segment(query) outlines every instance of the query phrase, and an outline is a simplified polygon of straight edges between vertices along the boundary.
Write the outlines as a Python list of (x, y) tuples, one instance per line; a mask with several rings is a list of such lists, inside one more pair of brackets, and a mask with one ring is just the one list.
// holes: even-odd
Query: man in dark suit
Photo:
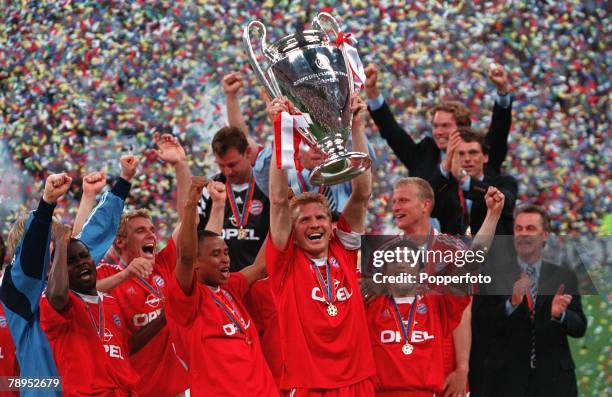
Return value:
[[(365, 71), (367, 77), (365, 87), (368, 98), (368, 108), (372, 117), (380, 131), (381, 135), (387, 142), (397, 157), (406, 166), (411, 177), (419, 177), (429, 181), (431, 176), (445, 156), (450, 133), (460, 127), (471, 127), (471, 112), (463, 103), (456, 101), (444, 101), (432, 109), (432, 136), (426, 136), (417, 143), (413, 141), (409, 134), (398, 124), (389, 107), (382, 96), (377, 86), (378, 68), (374, 65), (369, 65)], [(491, 149), (490, 160), (485, 171), (487, 175), (499, 175), (501, 171), (501, 166), (508, 152), (507, 140), (511, 125), (511, 117), (512, 96), (509, 92), (508, 76), (503, 66), (496, 64), (491, 64), (488, 69), (488, 76), (498, 89), (489, 130), (486, 136), (486, 141)]]
[(484, 173), (490, 158), (490, 152), (484, 136), (467, 127), (462, 127), (451, 133), (446, 157), (434, 171), (430, 179), (430, 183), (435, 193), (435, 207), (431, 215), (440, 221), (442, 232), (450, 234), (464, 234), (469, 227), (472, 236), (476, 234), (480, 228), (485, 217), (487, 209), (484, 197), (489, 186), (493, 186), (500, 190), (505, 196), (505, 202), (503, 212), (497, 227), (496, 234), (512, 235), (512, 215), (518, 191), (517, 181), (513, 177), (506, 175), (498, 175), (494, 176)]
[(474, 301), (474, 321), (480, 332), (492, 338), (484, 362), (484, 378), (482, 382), (482, 396), (513, 397), (577, 396), (576, 376), (567, 337), (581, 337), (586, 333), (587, 321), (582, 309), (576, 275), (569, 270), (542, 261), (542, 250), (549, 233), (549, 217), (542, 208), (534, 205), (527, 205), (517, 209), (514, 221), (514, 245), (517, 255), (511, 262), (500, 267), (498, 263), (492, 264), (495, 269), (489, 271), (494, 279), (494, 285), (482, 295), (476, 297)]

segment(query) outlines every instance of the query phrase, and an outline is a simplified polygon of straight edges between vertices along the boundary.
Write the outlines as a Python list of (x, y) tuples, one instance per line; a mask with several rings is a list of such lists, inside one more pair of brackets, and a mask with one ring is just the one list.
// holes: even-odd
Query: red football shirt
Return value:
[[(414, 314), (414, 324), (410, 342), (414, 350), (407, 356), (401, 351), (406, 341), (400, 328), (394, 306), (389, 296), (380, 296), (370, 303), (366, 309), (372, 347), (376, 364), (377, 376), (377, 391), (426, 391), (438, 393), (442, 391), (445, 378), (444, 367), (444, 341), (461, 320), (462, 313), (469, 302), (469, 297), (442, 295), (426, 295), (418, 297)], [(396, 300), (405, 328), (407, 325), (411, 307), (414, 303), (414, 298), (400, 298)]]
[[(19, 377), (19, 367), (15, 351), (16, 350), (4, 312), (3, 306), (0, 303), (0, 376), (12, 376)], [(19, 396), (19, 392), (0, 392), (0, 396)]]
[[(63, 312), (59, 313), (52, 307), (45, 296), (42, 297), (40, 307), (41, 327), (48, 337), (62, 382), (63, 395), (127, 395), (134, 392), (139, 378), (132, 368), (128, 359), (129, 347), (126, 325), (116, 300), (110, 295), (100, 294), (98, 298), (103, 307), (100, 314), (100, 303), (88, 303), (84, 299), (95, 299), (95, 297), (82, 297), (69, 291), (69, 303)], [(101, 328), (102, 336), (98, 333)]]
[[(446, 234), (440, 233), (434, 229), (427, 248), (428, 250), (442, 252), (467, 250), (468, 248), (460, 239)], [(444, 363), (444, 373), (445, 377), (455, 370), (456, 366), (456, 357), (453, 337), (452, 333), (448, 333), (444, 339), (443, 347)], [(425, 268), (426, 272), (433, 275), (451, 275), (455, 269), (454, 263), (450, 262), (438, 262), (440, 263), (428, 262)], [(451, 290), (445, 286), (432, 286), (433, 290), (439, 293), (446, 294), (452, 294)]]
[(252, 284), (244, 301), (246, 307), (258, 331), (263, 354), (273, 375), (277, 385), (280, 387), (280, 381), (282, 370), (282, 357), (279, 344), (280, 336), (280, 332), (278, 320), (278, 314), (276, 306), (270, 278), (264, 278)]
[[(333, 318), (328, 314), (324, 294), (321, 290), (313, 264), (295, 244), (293, 231), (285, 248), (275, 247), (270, 237), (266, 246), (266, 264), (276, 299), (280, 329), (280, 343), (284, 364), (281, 381), (281, 388), (335, 389), (357, 383), (375, 375), (374, 362), (368, 338), (365, 310), (357, 279), (357, 250), (359, 246), (359, 235), (352, 233), (346, 221), (341, 217), (329, 244), (328, 259), (334, 292), (334, 303), (339, 313)], [(320, 266), (322, 276), (326, 278), (325, 266)], [(357, 245), (352, 244), (356, 236)]]
[[(172, 278), (177, 259), (176, 246), (171, 237), (164, 249), (156, 255), (152, 274), (145, 281), (135, 277), (126, 281), (112, 289), (109, 293), (117, 298), (123, 314), (127, 321), (127, 328), (131, 334), (140, 330), (161, 315), (164, 305), (165, 288), (168, 280)], [(132, 365), (143, 381), (138, 386), (138, 396), (174, 396), (187, 389), (187, 371), (176, 354), (173, 339), (166, 324), (143, 348), (130, 357)], [(104, 263), (97, 268), (98, 279), (102, 279), (118, 272), (123, 269), (117, 264)]]
[[(236, 396), (271, 397), (278, 396), (278, 390), (261, 350), (256, 329), (242, 302), (248, 288), (247, 279), (241, 273), (232, 273), (228, 282), (215, 292), (205, 285), (194, 280), (191, 295), (185, 295), (174, 276), (169, 280), (167, 314), (169, 323), (176, 323), (176, 328), (183, 332), (182, 339), (189, 348), (189, 385), (191, 396)], [(224, 303), (235, 313), (235, 317), (244, 331), (243, 333), (220, 305), (214, 299)]]

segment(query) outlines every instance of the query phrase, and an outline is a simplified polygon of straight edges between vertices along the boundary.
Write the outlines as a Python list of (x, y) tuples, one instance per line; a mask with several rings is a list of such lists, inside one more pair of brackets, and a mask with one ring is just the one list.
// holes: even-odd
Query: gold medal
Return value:
[(330, 317), (335, 317), (338, 315), (338, 311), (337, 307), (333, 304), (330, 303), (327, 308), (327, 312)]
[(404, 355), (408, 355), (412, 354), (412, 353), (414, 349), (413, 345), (412, 345), (409, 343), (405, 343), (402, 347), (402, 351)]
[(246, 239), (247, 235), (247, 231), (242, 227), (240, 227), (238, 233), (238, 237), (237, 235), (238, 240), (242, 240)]

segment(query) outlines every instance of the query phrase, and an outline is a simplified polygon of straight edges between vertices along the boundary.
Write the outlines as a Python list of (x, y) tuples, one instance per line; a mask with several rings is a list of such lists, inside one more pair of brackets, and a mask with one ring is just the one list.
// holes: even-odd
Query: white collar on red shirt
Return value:
[(313, 258), (312, 260), (317, 266), (322, 267), (320, 266), (325, 266), (327, 262), (327, 257), (323, 257), (325, 258), (319, 258), (315, 259)]
[(220, 286), (215, 287), (209, 286), (207, 284), (207, 286), (212, 292), (217, 293), (220, 291)]
[(95, 296), (88, 295), (86, 294), (82, 294), (75, 291), (72, 292), (74, 292), (84, 301), (88, 303), (94, 304), (98, 304), (100, 302), (98, 301), (103, 301), (103, 294), (99, 291), (97, 291), (97, 295)]
[(407, 296), (405, 297), (395, 297), (393, 298), (398, 305), (401, 304), (411, 304), (414, 302), (415, 298), (414, 296)]

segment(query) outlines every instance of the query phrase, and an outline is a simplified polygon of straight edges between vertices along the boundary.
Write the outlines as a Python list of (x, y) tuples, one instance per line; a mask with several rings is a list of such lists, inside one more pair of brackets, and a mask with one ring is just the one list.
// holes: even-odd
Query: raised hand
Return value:
[(95, 196), (94, 197), (100, 193), (106, 184), (106, 177), (105, 173), (96, 171), (89, 174), (84, 177), (82, 185), (83, 189), (83, 195)]
[(45, 184), (43, 195), (43, 199), (46, 203), (51, 204), (55, 204), (60, 197), (67, 192), (72, 182), (72, 178), (65, 173), (58, 174), (52, 174), (47, 177)]
[(494, 83), (496, 87), (498, 92), (503, 95), (509, 93), (509, 82), (508, 75), (503, 65), (496, 63), (490, 63), (487, 68), (487, 74), (490, 80)]
[(365, 87), (366, 94), (369, 99), (374, 99), (380, 95), (380, 92), (377, 85), (378, 72), (378, 68), (375, 64), (371, 64), (366, 67), (364, 71), (366, 76)]
[(67, 247), (69, 241), (72, 235), (72, 229), (71, 227), (58, 222), (52, 222), (52, 238), (56, 246)]
[(278, 114), (282, 112), (287, 112), (291, 113), (294, 108), (290, 101), (284, 97), (280, 97), (282, 98), (277, 98), (268, 103), (267, 108), (268, 117), (273, 124)]
[(223, 81), (222, 79), (223, 90), (226, 96), (236, 96), (239, 90), (244, 86), (244, 82), (242, 77), (239, 72), (233, 72), (223, 77)]
[(128, 265), (125, 270), (126, 274), (129, 278), (135, 277), (148, 278), (151, 274), (153, 270), (153, 263), (151, 260), (140, 257), (137, 257), (131, 261)]
[[(458, 159), (459, 158), (455, 159), (455, 155), (457, 148), (461, 142), (461, 137), (459, 132), (456, 130), (451, 132), (449, 136), (449, 140), (446, 151), (446, 156), (442, 164), (443, 167), (446, 172), (452, 172), (454, 167), (456, 172), (461, 170), (457, 170)], [(453, 173), (455, 177), (460, 176)]]
[(188, 194), (187, 204), (191, 204), (198, 203), (201, 197), (202, 189), (206, 186), (207, 182), (206, 177), (202, 176), (192, 176)]
[(487, 191), (485, 195), (485, 201), (487, 208), (491, 212), (496, 215), (501, 215), (504, 205), (505, 197), (503, 193), (498, 189), (492, 186), (490, 186)]
[(125, 155), (120, 157), (121, 171), (120, 177), (124, 179), (129, 182), (134, 176), (136, 172), (138, 165), (138, 159), (133, 155)]
[(208, 191), (213, 203), (217, 203), (223, 205), (225, 204), (226, 198), (226, 187), (223, 183), (213, 180), (208, 181), (207, 189)]
[(358, 93), (354, 93), (351, 97), (350, 104), (350, 109), (353, 115), (353, 128), (358, 128), (365, 127), (365, 114), (367, 114), (367, 105), (359, 95)]
[(571, 295), (563, 293), (565, 288), (564, 284), (561, 284), (558, 290), (554, 296), (551, 306), (551, 317), (556, 319), (560, 318), (571, 302), (573, 297)]
[(518, 280), (514, 283), (513, 288), (513, 293), (511, 299), (511, 304), (515, 307), (519, 305), (522, 301), (526, 293), (529, 291), (531, 280), (527, 275), (523, 273)]
[(158, 158), (167, 163), (174, 165), (179, 162), (186, 160), (186, 154), (183, 148), (178, 141), (178, 139), (174, 137), (170, 134), (165, 134), (161, 135), (158, 133), (154, 133), (154, 140), (158, 148), (155, 152), (157, 154)]

